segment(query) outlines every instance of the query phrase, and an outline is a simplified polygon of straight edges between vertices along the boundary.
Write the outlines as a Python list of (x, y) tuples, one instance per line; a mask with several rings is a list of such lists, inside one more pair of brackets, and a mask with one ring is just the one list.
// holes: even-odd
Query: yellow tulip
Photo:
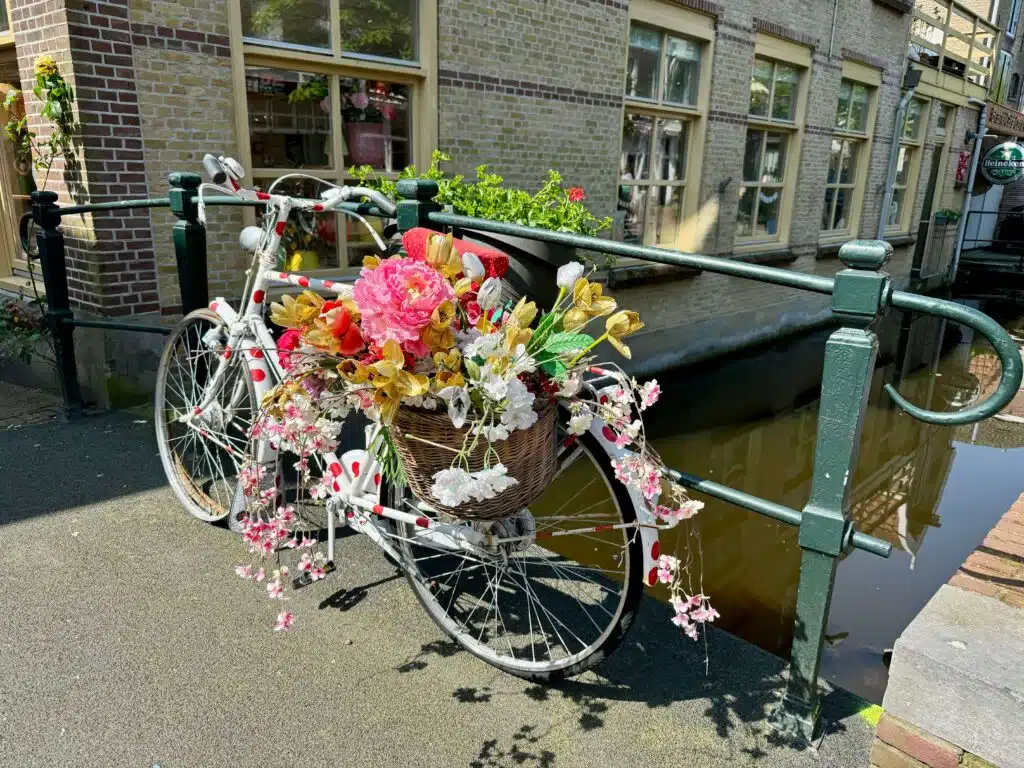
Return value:
[(454, 290), (456, 297), (460, 297), (472, 289), (472, 282), (469, 278), (463, 277), (458, 280), (454, 285)]
[(436, 387), (438, 391), (450, 386), (459, 387), (465, 386), (466, 382), (463, 373), (444, 370), (437, 373), (435, 377)]
[(573, 300), (576, 307), (587, 313), (588, 317), (596, 317), (605, 315), (614, 311), (617, 303), (610, 297), (603, 295), (603, 287), (597, 283), (591, 283), (585, 278), (579, 278), (574, 285), (573, 292)]
[(455, 345), (455, 339), (454, 334), (450, 326), (441, 329), (435, 328), (429, 324), (423, 331), (421, 337), (422, 341), (433, 351), (446, 351)]
[(381, 259), (374, 255), (370, 254), (365, 256), (362, 261), (362, 266), (367, 269), (372, 270), (376, 269), (381, 264)]
[(587, 322), (589, 318), (585, 310), (574, 307), (566, 312), (563, 318), (563, 327), (564, 331), (572, 333), (582, 328)]
[(528, 328), (535, 318), (537, 314), (537, 308), (535, 303), (531, 301), (528, 302), (525, 296), (520, 299), (518, 303), (511, 313), (511, 317), (517, 321), (522, 328)]
[(392, 362), (399, 368), (404, 367), (405, 361), (405, 357), (403, 352), (399, 343), (393, 339), (388, 339), (381, 348), (383, 355), (383, 359)]
[(377, 389), (374, 394), (374, 403), (380, 413), (381, 421), (385, 424), (390, 424), (401, 403), (402, 395), (397, 389), (395, 385), (392, 383), (384, 387)]
[(281, 327), (303, 329), (311, 325), (320, 313), (320, 309), (324, 302), (322, 298), (316, 294), (309, 291), (303, 291), (298, 298), (288, 295), (283, 295), (281, 304), (276, 302), (271, 305), (271, 319), (273, 323)]
[(447, 352), (441, 351), (433, 353), (433, 358), (435, 365), (438, 369), (447, 369), (450, 371), (459, 371), (461, 363), (461, 353), (458, 348), (454, 348)]
[(433, 310), (430, 321), (431, 327), (438, 330), (448, 329), (455, 317), (455, 306), (453, 302), (449, 300), (444, 300)]
[(346, 359), (337, 365), (338, 373), (348, 382), (352, 384), (360, 384), (365, 383), (369, 380), (371, 372), (368, 367), (352, 359)]
[(607, 318), (606, 325), (607, 339), (617, 351), (625, 357), (631, 360), (631, 352), (628, 346), (622, 343), (621, 339), (638, 331), (644, 327), (644, 323), (640, 320), (637, 312), (622, 310)]

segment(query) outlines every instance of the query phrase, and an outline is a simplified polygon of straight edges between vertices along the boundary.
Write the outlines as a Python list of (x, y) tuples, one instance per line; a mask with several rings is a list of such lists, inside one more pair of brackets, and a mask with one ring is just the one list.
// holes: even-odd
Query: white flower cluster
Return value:
[(519, 483), (516, 479), (508, 475), (506, 467), (500, 463), (492, 467), (475, 472), (469, 472), (460, 468), (451, 468), (439, 471), (433, 475), (434, 482), (431, 491), (437, 500), (442, 504), (449, 507), (456, 507), (472, 500), (480, 501), (493, 498), (501, 492)]

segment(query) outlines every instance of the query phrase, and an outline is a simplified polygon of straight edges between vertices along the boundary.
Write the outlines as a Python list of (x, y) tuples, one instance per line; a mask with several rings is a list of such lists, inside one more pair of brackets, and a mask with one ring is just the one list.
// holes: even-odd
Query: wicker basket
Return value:
[[(542, 494), (553, 478), (557, 467), (557, 456), (555, 438), (556, 410), (553, 403), (539, 408), (537, 421), (530, 429), (513, 431), (507, 439), (492, 444), (509, 473), (519, 482), (491, 499), (469, 502), (455, 509), (440, 504), (431, 492), (434, 474), (451, 466), (455, 455), (454, 450), (440, 446), (461, 447), (469, 427), (455, 428), (445, 411), (430, 411), (404, 406), (399, 408), (391, 424), (391, 436), (402, 463), (409, 486), (418, 498), (428, 502), (433, 508), (461, 519), (476, 520), (493, 520), (510, 515), (527, 506)], [(487, 444), (483, 439), (469, 458), (469, 470), (477, 471), (483, 468)]]

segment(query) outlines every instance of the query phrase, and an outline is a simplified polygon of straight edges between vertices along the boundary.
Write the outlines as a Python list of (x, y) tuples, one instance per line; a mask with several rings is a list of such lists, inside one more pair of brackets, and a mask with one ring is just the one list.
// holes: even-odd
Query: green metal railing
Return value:
[[(786, 691), (771, 720), (779, 731), (808, 742), (815, 737), (819, 716), (818, 680), (824, 637), (838, 559), (854, 547), (886, 558), (892, 550), (889, 543), (853, 529), (849, 495), (878, 347), (875, 327), (890, 307), (928, 314), (966, 325), (989, 339), (1002, 361), (1002, 378), (996, 391), (985, 401), (954, 413), (933, 412), (910, 404), (890, 385), (885, 389), (894, 402), (914, 417), (933, 424), (967, 424), (996, 414), (1016, 393), (1022, 380), (1022, 359), (1012, 339), (995, 321), (976, 310), (947, 301), (894, 290), (890, 278), (880, 270), (892, 255), (891, 245), (881, 241), (853, 241), (841, 247), (840, 258), (846, 268), (829, 278), (725, 259), (628, 244), (445, 213), (434, 201), (437, 184), (428, 180), (404, 180), (399, 183), (398, 226), (403, 232), (417, 226), (514, 236), (590, 251), (701, 270), (831, 295), (833, 315), (840, 325), (826, 342), (814, 468), (809, 503), (800, 511), (675, 469), (670, 479), (694, 490), (799, 528), (802, 556), (790, 670)], [(58, 352), (57, 361), (68, 417), (82, 413), (82, 398), (75, 371), (73, 328), (79, 326), (166, 333), (168, 328), (115, 321), (74, 318), (69, 301), (63, 236), (59, 229), (61, 216), (111, 210), (169, 207), (177, 217), (173, 237), (184, 313), (208, 305), (206, 233), (197, 216), (196, 190), (201, 180), (195, 174), (179, 173), (170, 175), (172, 188), (167, 198), (59, 207), (52, 193), (34, 193), (32, 217), (38, 228), (37, 239), (47, 296), (48, 318)], [(205, 205), (263, 205), (230, 197), (204, 198)], [(351, 208), (367, 215), (380, 215), (372, 206), (351, 204)]]

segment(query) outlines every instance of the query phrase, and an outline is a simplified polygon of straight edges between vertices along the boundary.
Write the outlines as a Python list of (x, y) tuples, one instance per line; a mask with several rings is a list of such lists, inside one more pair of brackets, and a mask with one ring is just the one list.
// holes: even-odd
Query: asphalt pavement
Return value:
[(27, 425), (0, 435), (0, 767), (42, 766), (175, 768), (288, 766), (543, 767), (708, 766), (866, 766), (873, 730), (859, 713), (864, 703), (838, 689), (824, 698), (829, 730), (818, 750), (799, 748), (774, 739), (765, 720), (784, 686), (784, 662), (719, 630), (709, 633), (706, 646), (685, 640), (668, 622), (667, 608), (650, 599), (643, 604), (627, 641), (594, 672), (553, 688), (511, 678), (458, 649), (429, 619), (396, 571), (363, 536), (339, 540), (339, 569), (324, 581), (299, 591), (289, 605), (298, 618), (291, 633), (273, 633), (271, 605), (231, 570), (246, 558), (243, 544), (225, 529), (192, 519), (180, 508), (164, 481), (148, 416), (123, 412), (90, 417), (77, 423)]

